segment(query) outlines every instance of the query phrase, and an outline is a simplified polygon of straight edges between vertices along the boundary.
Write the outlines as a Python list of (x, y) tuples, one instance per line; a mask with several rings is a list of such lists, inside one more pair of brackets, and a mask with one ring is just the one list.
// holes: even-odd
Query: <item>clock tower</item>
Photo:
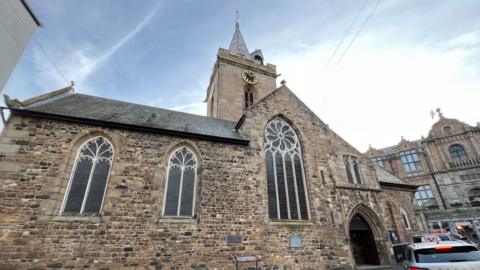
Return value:
[(264, 64), (264, 59), (261, 50), (257, 49), (250, 54), (240, 31), (239, 23), (237, 22), (235, 28), (235, 32), (228, 50), (221, 48), (219, 49), (207, 90), (205, 102), (207, 102), (207, 115), (211, 117), (220, 118), (233, 121), (238, 121), (245, 110), (270, 93), (276, 88), (276, 66), (271, 64)]

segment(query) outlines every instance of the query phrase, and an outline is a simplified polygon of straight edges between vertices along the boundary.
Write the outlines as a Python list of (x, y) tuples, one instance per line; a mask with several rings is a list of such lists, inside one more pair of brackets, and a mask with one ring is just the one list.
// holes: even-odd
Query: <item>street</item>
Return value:
[(366, 270), (402, 270), (404, 269), (402, 265), (392, 265), (390, 266), (358, 266), (357, 269)]

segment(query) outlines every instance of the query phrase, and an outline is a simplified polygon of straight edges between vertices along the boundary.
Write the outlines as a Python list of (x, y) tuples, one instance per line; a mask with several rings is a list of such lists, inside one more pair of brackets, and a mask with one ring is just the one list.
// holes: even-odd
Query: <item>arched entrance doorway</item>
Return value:
[(380, 263), (374, 236), (373, 232), (370, 226), (366, 220), (359, 214), (356, 214), (352, 217), (349, 228), (350, 240), (352, 252), (356, 265), (379, 265)]

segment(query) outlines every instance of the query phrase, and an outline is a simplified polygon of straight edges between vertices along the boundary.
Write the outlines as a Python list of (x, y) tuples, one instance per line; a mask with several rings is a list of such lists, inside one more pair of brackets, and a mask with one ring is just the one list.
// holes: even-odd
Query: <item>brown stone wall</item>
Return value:
[[(101, 128), (91, 126), (31, 118), (13, 116), (8, 122), (2, 135), (1, 151), (0, 224), (0, 258), (1, 268), (23, 269), (52, 267), (97, 268), (108, 267), (112, 269), (127, 267), (170, 269), (234, 269), (232, 255), (261, 255), (264, 259), (262, 266), (296, 265), (305, 269), (321, 269), (328, 266), (348, 265), (348, 251), (344, 249), (342, 231), (338, 225), (330, 225), (321, 232), (316, 231), (318, 225), (310, 224), (292, 228), (289, 224), (268, 224), (266, 196), (258, 162), (259, 153), (250, 147), (176, 138), (162, 135)], [(114, 143), (115, 155), (103, 209), (102, 216), (60, 216), (59, 211), (77, 148), (87, 139), (96, 135), (104, 135)], [(196, 204), (197, 215), (195, 219), (184, 221), (164, 219), (160, 217), (165, 175), (166, 159), (170, 151), (180, 144), (187, 144), (197, 152), (200, 160), (198, 200)], [(303, 239), (303, 248), (297, 250), (288, 247), (288, 238), (292, 231), (301, 232)], [(243, 244), (227, 244), (227, 235), (241, 235)], [(122, 181), (127, 183), (128, 189), (117, 188)], [(329, 223), (319, 217), (323, 224)], [(331, 238), (332, 233), (340, 237)]]
[[(248, 111), (242, 131), (252, 139), (249, 146), (237, 145), (123, 130), (13, 115), (7, 123), (1, 137), (0, 150), (0, 268), (24, 269), (33, 268), (103, 268), (116, 269), (124, 267), (166, 269), (234, 269), (232, 256), (257, 255), (262, 257), (261, 267), (269, 269), (350, 269), (354, 266), (349, 243), (348, 228), (352, 213), (360, 208), (373, 228), (382, 263), (388, 261), (391, 255), (385, 225), (381, 192), (372, 169), (365, 160), (360, 160), (363, 184), (355, 185), (347, 183), (342, 160), (343, 153), (361, 157), (357, 151), (333, 132), (286, 88), (281, 88), (268, 99)], [(305, 222), (271, 222), (268, 217), (263, 142), (263, 130), (269, 120), (279, 114), (292, 124), (301, 139), (305, 168), (311, 219)], [(107, 137), (114, 144), (114, 160), (101, 216), (66, 216), (59, 213), (78, 147), (87, 139), (99, 135)], [(196, 217), (187, 220), (161, 218), (161, 207), (164, 197), (166, 167), (168, 155), (180, 145), (188, 145), (197, 155), (199, 161), (196, 209)], [(292, 234), (302, 236), (302, 248), (289, 248), (289, 238)], [(226, 238), (232, 235), (241, 236), (241, 244), (228, 244)]]
[[(399, 237), (400, 242), (404, 243), (413, 241), (413, 236), (421, 231), (419, 224), (420, 223), (415, 213), (412, 203), (414, 199), (414, 193), (400, 189), (387, 187), (383, 187), (379, 196), (382, 202), (384, 219), (388, 230), (393, 230), (397, 232)], [(411, 228), (406, 228), (405, 224), (402, 217), (401, 208), (405, 211)]]

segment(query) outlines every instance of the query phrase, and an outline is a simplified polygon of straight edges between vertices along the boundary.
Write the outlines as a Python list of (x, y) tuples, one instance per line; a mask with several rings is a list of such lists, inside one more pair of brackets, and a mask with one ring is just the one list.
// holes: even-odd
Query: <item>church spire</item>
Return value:
[(246, 57), (249, 57), (249, 52), (245, 42), (240, 31), (240, 27), (238, 21), (238, 10), (237, 13), (237, 20), (235, 26), (236, 28), (232, 39), (229, 47), (229, 51), (232, 53), (242, 54)]

